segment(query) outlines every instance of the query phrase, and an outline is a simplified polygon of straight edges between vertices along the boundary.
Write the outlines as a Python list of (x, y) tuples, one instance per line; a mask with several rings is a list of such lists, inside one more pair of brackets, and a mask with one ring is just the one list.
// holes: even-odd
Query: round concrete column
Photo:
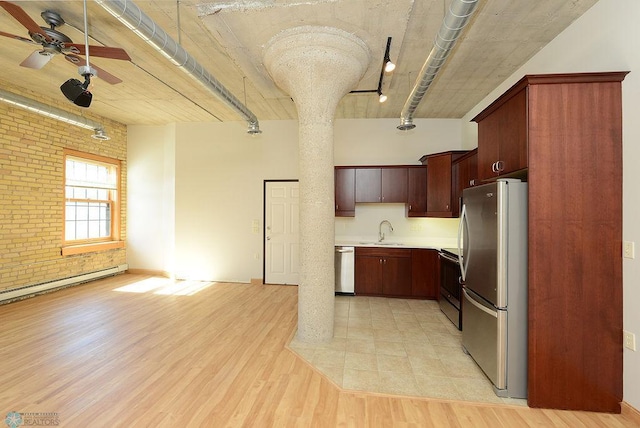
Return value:
[(292, 97), (298, 110), (299, 126), (299, 186), (300, 190), (299, 209), (299, 234), (300, 278), (298, 292), (298, 339), (307, 342), (321, 342), (333, 338), (334, 307), (334, 189), (333, 122), (336, 107), (341, 98), (356, 86), (369, 65), (370, 55), (366, 44), (354, 35), (338, 29), (328, 27), (304, 26), (286, 30), (273, 37), (265, 47), (265, 64), (276, 84)]

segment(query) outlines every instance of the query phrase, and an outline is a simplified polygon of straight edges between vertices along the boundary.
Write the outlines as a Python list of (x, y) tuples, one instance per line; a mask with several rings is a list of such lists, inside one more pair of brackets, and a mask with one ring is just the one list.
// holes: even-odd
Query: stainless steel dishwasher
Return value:
[(355, 248), (351, 246), (335, 246), (335, 294), (349, 294), (351, 295), (355, 294), (354, 283)]

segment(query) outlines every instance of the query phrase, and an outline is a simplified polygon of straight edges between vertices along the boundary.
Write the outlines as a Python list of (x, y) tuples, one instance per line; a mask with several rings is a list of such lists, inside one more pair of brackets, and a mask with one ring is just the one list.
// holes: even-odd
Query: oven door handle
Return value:
[(459, 259), (455, 257), (447, 255), (447, 254), (440, 252), (439, 255), (441, 258), (449, 261), (457, 265), (458, 263), (459, 265)]

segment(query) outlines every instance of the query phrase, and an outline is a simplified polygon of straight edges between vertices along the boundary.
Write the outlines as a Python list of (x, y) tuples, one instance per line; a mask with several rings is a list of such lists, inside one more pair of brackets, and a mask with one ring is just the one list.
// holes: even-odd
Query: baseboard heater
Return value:
[(5, 291), (0, 291), (0, 304), (7, 303), (37, 294), (56, 289), (79, 284), (124, 272), (128, 269), (128, 264), (123, 264), (114, 267), (57, 280), (24, 286), (19, 288), (10, 289)]

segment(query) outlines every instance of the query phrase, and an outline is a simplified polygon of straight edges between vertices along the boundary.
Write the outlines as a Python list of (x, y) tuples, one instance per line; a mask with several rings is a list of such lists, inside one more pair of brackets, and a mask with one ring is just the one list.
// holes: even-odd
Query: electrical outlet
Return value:
[(635, 258), (634, 243), (634, 242), (629, 241), (625, 241), (623, 244), (623, 257), (626, 258), (633, 259)]
[(624, 336), (624, 347), (633, 351), (636, 351), (636, 345), (635, 336), (636, 335), (631, 332), (625, 331), (623, 332)]

